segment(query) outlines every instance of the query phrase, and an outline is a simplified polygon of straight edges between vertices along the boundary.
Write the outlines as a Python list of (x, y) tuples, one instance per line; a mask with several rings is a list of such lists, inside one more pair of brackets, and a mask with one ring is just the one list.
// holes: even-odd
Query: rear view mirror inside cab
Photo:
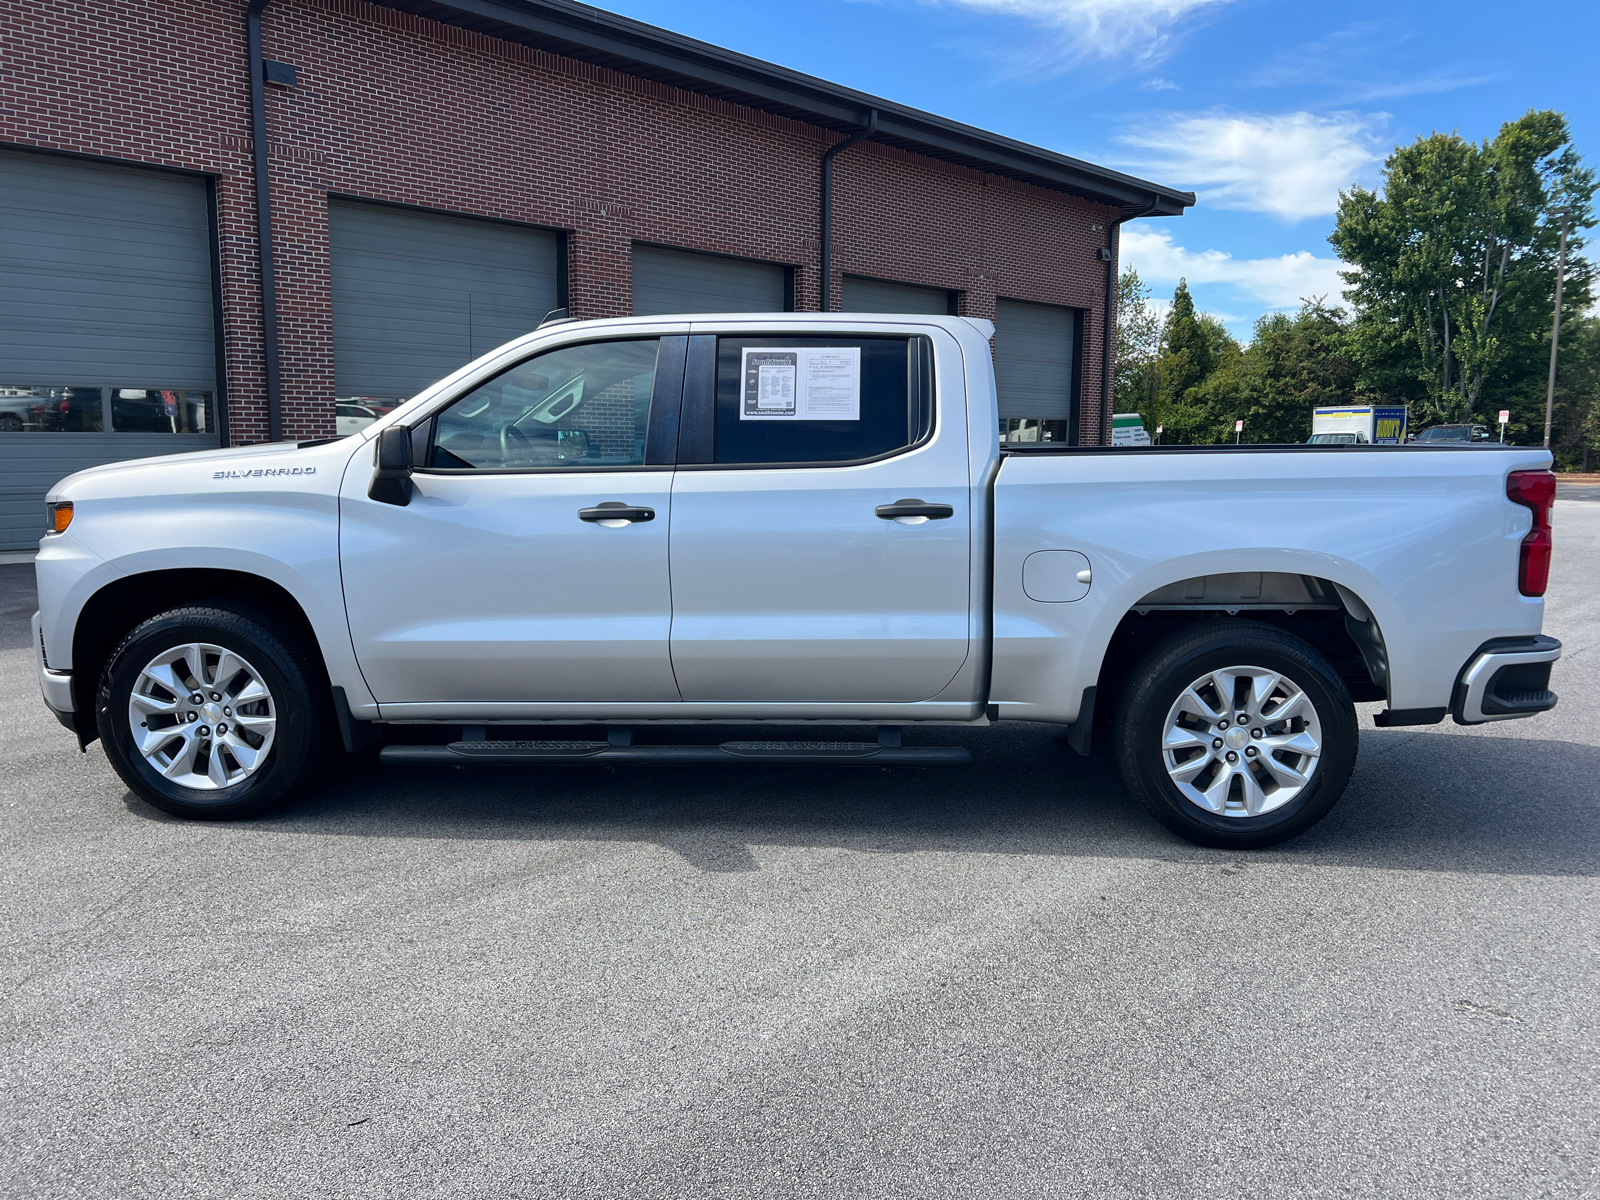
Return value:
[(584, 391), (584, 378), (580, 375), (553, 392), (529, 411), (527, 417), (544, 424), (553, 424), (569, 414), (582, 403)]

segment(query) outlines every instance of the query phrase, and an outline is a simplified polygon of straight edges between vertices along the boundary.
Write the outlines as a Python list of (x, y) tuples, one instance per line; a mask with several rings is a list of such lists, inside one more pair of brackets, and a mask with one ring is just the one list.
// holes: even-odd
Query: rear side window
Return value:
[(719, 337), (717, 350), (714, 463), (733, 465), (842, 463), (884, 456), (917, 443), (931, 431), (933, 407), (931, 341), (924, 337), (862, 337), (779, 335)]

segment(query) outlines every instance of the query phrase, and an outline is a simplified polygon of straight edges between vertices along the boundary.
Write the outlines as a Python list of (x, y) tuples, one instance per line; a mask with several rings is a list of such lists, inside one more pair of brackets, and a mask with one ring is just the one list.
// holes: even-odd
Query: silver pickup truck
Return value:
[[(1131, 792), (1176, 834), (1213, 846), (1258, 847), (1296, 835), (1328, 813), (1357, 758), (1356, 701), (1385, 701), (1380, 726), (1525, 718), (1554, 706), (1548, 675), (1561, 647), (1541, 632), (1554, 480), (1545, 450), (1459, 445), (1111, 449), (1001, 444), (988, 322), (957, 317), (777, 313), (553, 323), (472, 363), (353, 436), (148, 459), (74, 474), (50, 492), (34, 634), (44, 699), (85, 746), (97, 738), (131, 790), (171, 814), (216, 819), (249, 816), (294, 798), (331, 750), (381, 746), (386, 763), (787, 762), (930, 766), (969, 758), (916, 726), (982, 727), (1002, 719), (1060, 723), (1079, 752), (1109, 738)], [(868, 726), (859, 741), (773, 740), (771, 726)], [(722, 744), (673, 745), (670, 726), (686, 722), (750, 728)]]

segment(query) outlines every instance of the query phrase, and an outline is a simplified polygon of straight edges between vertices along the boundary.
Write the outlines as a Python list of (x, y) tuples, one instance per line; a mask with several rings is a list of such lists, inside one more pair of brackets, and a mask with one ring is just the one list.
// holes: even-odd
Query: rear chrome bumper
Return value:
[(1549, 688), (1550, 667), (1561, 655), (1560, 641), (1544, 635), (1492, 639), (1483, 645), (1461, 671), (1452, 697), (1451, 712), (1457, 724), (1470, 725), (1528, 717), (1554, 708), (1558, 697)]
[(62, 723), (71, 728), (70, 714), (75, 710), (72, 692), (72, 673), (56, 671), (49, 669), (45, 656), (40, 614), (36, 612), (32, 617), (31, 628), (38, 675), (42, 694), (46, 704)]

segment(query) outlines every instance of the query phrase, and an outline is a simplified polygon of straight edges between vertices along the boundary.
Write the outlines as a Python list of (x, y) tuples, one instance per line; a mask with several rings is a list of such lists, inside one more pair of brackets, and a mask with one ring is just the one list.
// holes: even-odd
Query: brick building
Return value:
[[(849, 309), (952, 312), (994, 319), (1005, 433), (1022, 439), (1109, 440), (1105, 362), (1119, 223), (1134, 216), (1180, 214), (1194, 197), (564, 0), (252, 0), (39, 0), (0, 7), (7, 66), (0, 92), (0, 549), (33, 545), (46, 486), (82, 465), (201, 446), (333, 434), (338, 410), (356, 423), (565, 307), (580, 319), (647, 312)], [(270, 243), (271, 275), (260, 273), (262, 244)], [(832, 172), (831, 202), (823, 203), (825, 160)]]

